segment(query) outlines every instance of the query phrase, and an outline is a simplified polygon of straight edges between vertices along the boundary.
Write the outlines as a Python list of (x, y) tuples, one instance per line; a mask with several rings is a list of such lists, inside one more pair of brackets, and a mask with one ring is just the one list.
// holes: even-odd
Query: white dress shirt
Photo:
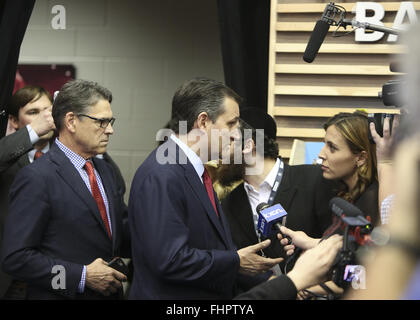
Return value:
[(205, 168), (203, 163), (199, 156), (190, 148), (183, 142), (173, 134), (170, 137), (180, 148), (186, 155), (189, 161), (190, 161), (198, 175), (201, 181), (203, 182), (202, 177)]
[(254, 228), (257, 235), (258, 214), (256, 208), (259, 204), (263, 202), (268, 203), (271, 192), (275, 183), (277, 174), (281, 164), (283, 165), (281, 160), (278, 158), (276, 162), (271, 170), (259, 187), (259, 190), (257, 190), (250, 184), (245, 181), (244, 183), (244, 187), (247, 194), (250, 205), (252, 210), (254, 223)]

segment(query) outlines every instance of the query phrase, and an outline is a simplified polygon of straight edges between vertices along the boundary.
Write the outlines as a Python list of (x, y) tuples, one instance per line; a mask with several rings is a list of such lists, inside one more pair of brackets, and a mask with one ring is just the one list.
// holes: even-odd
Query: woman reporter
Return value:
[(369, 123), (367, 113), (359, 111), (352, 113), (339, 113), (328, 120), (324, 127), (326, 131), (324, 140), (325, 144), (318, 156), (322, 161), (323, 178), (337, 182), (337, 196), (342, 198), (358, 207), (365, 215), (370, 217), (373, 225), (376, 225), (379, 221), (378, 188), (376, 151), (375, 144), (370, 142), (369, 137)]
[[(339, 113), (329, 119), (324, 126), (326, 132), (324, 140), (325, 144), (318, 156), (322, 161), (323, 178), (336, 181), (336, 195), (358, 207), (364, 214), (370, 218), (373, 225), (379, 224), (378, 187), (376, 149), (375, 144), (369, 140), (369, 124), (367, 112), (357, 111), (353, 113)], [(301, 231), (294, 231), (285, 227), (281, 227), (282, 234), (288, 236), (292, 239), (292, 245), (288, 245), (288, 239), (282, 239), (280, 233), (278, 236), (287, 254), (291, 255), (296, 247), (307, 250), (316, 246), (321, 239), (313, 239)], [(337, 229), (339, 217), (334, 214), (332, 226), (325, 231), (323, 235), (329, 235)], [(336, 294), (342, 294), (343, 290), (330, 281), (327, 286)], [(311, 293), (322, 294), (326, 293), (319, 285), (310, 289)], [(306, 297), (300, 292), (301, 299)]]

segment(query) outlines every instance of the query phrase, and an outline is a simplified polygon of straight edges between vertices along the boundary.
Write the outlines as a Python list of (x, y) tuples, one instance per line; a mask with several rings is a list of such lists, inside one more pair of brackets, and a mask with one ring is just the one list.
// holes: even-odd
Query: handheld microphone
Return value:
[[(259, 233), (263, 236), (267, 238), (274, 233), (281, 233), (280, 228), (282, 224), (283, 220), (287, 215), (287, 213), (284, 209), (280, 204), (275, 204), (277, 205), (270, 206), (266, 203), (261, 203), (257, 206), (256, 210), (259, 216), (258, 221), (258, 226), (257, 228)], [(289, 240), (289, 244), (292, 242), (290, 237), (282, 235)]]
[(303, 60), (308, 63), (312, 63), (316, 56), (327, 34), (330, 27), (329, 23), (323, 20), (318, 20), (315, 26), (311, 35), (303, 56)]

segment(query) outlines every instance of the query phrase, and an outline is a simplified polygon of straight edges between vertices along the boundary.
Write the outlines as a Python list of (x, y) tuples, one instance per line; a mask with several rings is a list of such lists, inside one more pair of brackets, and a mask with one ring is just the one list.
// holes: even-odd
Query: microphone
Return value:
[(330, 27), (329, 23), (323, 20), (318, 20), (315, 26), (311, 35), (303, 56), (303, 60), (308, 63), (312, 63), (316, 56), (327, 34)]
[(370, 221), (365, 218), (363, 212), (358, 208), (344, 199), (337, 197), (335, 197), (330, 200), (329, 204), (331, 209), (337, 216), (341, 217), (341, 220), (350, 226), (361, 226), (359, 227), (370, 225)]
[[(347, 226), (352, 228), (351, 234), (354, 236), (355, 240), (358, 244), (363, 245), (370, 242), (370, 237), (369, 235), (372, 231), (372, 226), (370, 220), (370, 218), (366, 219), (362, 211), (354, 205), (343, 199), (338, 197), (335, 197), (330, 200), (329, 204), (331, 209)], [(343, 247), (346, 247), (346, 241), (345, 244)]]
[[(287, 213), (283, 207), (279, 204), (271, 206), (264, 202), (259, 204), (256, 208), (256, 210), (259, 216), (258, 221), (258, 227), (257, 227), (259, 234), (267, 238), (274, 233), (281, 233), (280, 228), (282, 224), (283, 220), (287, 215)], [(282, 235), (289, 240), (289, 244), (292, 242), (290, 237)]]

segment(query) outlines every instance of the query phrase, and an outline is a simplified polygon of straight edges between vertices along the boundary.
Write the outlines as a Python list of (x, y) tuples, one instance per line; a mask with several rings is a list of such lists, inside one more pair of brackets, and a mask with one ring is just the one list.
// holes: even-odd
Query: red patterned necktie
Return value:
[(203, 180), (207, 193), (214, 208), (217, 216), (219, 216), (216, 205), (214, 195), (212, 183), (212, 181), (206, 169), (205, 168), (202, 176)]
[(36, 160), (41, 157), (44, 153), (41, 151), (37, 150), (34, 156), (34, 160)]
[(104, 202), (98, 186), (92, 163), (90, 161), (86, 161), (86, 163), (84, 167), (88, 174), (92, 193), (92, 195), (97, 205), (106, 228), (109, 238), (112, 239), (112, 237), (109, 223)]

